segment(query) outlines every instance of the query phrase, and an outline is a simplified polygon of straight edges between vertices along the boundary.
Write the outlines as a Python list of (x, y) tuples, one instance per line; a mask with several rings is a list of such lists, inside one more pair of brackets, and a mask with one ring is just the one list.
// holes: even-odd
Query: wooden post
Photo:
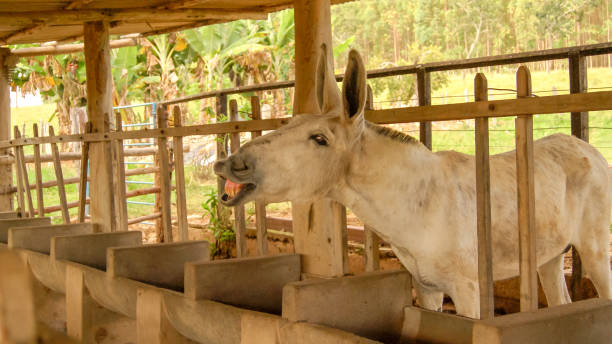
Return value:
[[(417, 72), (417, 88), (418, 100), (419, 106), (427, 106), (431, 105), (431, 95), (430, 76), (430, 72), (428, 72), (423, 68), (419, 68)], [(432, 150), (431, 122), (420, 122), (420, 128), (419, 126), (420, 136), (420, 140), (428, 149)]]
[[(256, 227), (257, 243), (257, 255), (266, 255), (268, 252), (267, 231), (266, 204), (262, 201), (255, 200)], [(251, 104), (251, 120), (261, 120), (261, 114), (260, 101), (258, 96), (253, 96), (250, 98)], [(262, 135), (262, 131), (251, 132), (251, 140)]]
[[(244, 205), (234, 206), (235, 230), (237, 257), (247, 257), (247, 248), (246, 225), (245, 212)], [(230, 146), (232, 155), (240, 148), (240, 133), (237, 132), (230, 135)], [(230, 115), (230, 121), (235, 122), (239, 121), (239, 117), (236, 100), (232, 99), (229, 103)]]
[[(69, 215), (64, 182), (63, 174), (61, 164), (59, 151), (57, 143), (51, 143), (51, 149), (52, 153), (55, 172), (60, 200), (61, 210), (63, 221), (66, 225), (70, 223), (70, 219)], [(53, 127), (49, 125), (49, 137), (55, 136)]]
[[(112, 110), (112, 79), (110, 62), (109, 31), (109, 22), (96, 21), (84, 23), (84, 49), (86, 65), (87, 87), (87, 107), (89, 120), (92, 124), (92, 133), (109, 133)], [(115, 231), (115, 212), (114, 205), (111, 142), (105, 141), (103, 142), (91, 142), (90, 147), (90, 205), (91, 221), (100, 224), (103, 232)]]
[[(90, 142), (83, 142), (81, 150), (80, 174), (79, 183), (79, 195), (78, 218), (78, 222), (82, 223), (85, 222), (85, 213), (87, 193), (88, 172), (89, 166), (89, 152)], [(87, 122), (85, 128), (85, 133), (91, 133), (91, 122)]]
[[(11, 125), (10, 102), (10, 91), (9, 87), (10, 83), (8, 79), (11, 66), (14, 59), (10, 52), (10, 48), (0, 48), (0, 141), (11, 140)], [(5, 190), (9, 190), (12, 188), (13, 178), (12, 166), (9, 164), (4, 165), (0, 165), (0, 189)], [(0, 211), (8, 211), (13, 210), (13, 194), (8, 192), (0, 195)], [(0, 149), (0, 155), (9, 155), (10, 149)], [(24, 211), (23, 207), (21, 210)]]
[[(522, 312), (538, 310), (538, 288), (536, 259), (535, 206), (534, 178), (533, 143), (533, 122), (531, 113), (517, 116), (515, 124), (516, 136), (517, 191), (518, 201), (519, 245), (520, 290), (520, 308)], [(517, 72), (517, 97), (531, 97), (531, 82), (530, 71), (524, 66), (520, 66)]]
[[(159, 200), (160, 198), (160, 206), (158, 210), (162, 215), (160, 233), (163, 236), (161, 242), (172, 242), (173, 240), (171, 220), (171, 169), (167, 141), (167, 137), (159, 137), (157, 140), (158, 147), (160, 188)], [(168, 110), (166, 106), (160, 106), (157, 113), (157, 121), (158, 128), (163, 129), (168, 128)]]
[[(348, 254), (346, 242), (346, 211), (343, 206), (329, 199), (325, 199), (317, 202), (292, 203), (292, 210), (295, 252), (303, 255), (302, 271), (307, 276), (334, 277), (343, 275), (348, 272)], [(322, 44), (332, 47), (331, 30), (330, 0), (294, 0), (295, 32), (295, 73), (294, 114), (310, 113), (315, 114), (320, 112), (317, 101), (315, 79), (317, 67), (317, 57), (320, 53)], [(328, 61), (333, 61), (332, 50), (328, 49)]]
[[(116, 189), (115, 194), (115, 201), (117, 212), (117, 222), (116, 227), (118, 231), (128, 231), (128, 218), (126, 192), (126, 183), (123, 140), (119, 139), (114, 142), (114, 157), (115, 181), (115, 185)], [(123, 128), (121, 113), (117, 111), (116, 116), (116, 121), (115, 123), (117, 132), (121, 132)]]
[[(216, 122), (219, 123), (225, 121), (227, 118), (227, 97), (224, 93), (216, 97)], [(226, 134), (218, 134), (216, 140), (216, 160), (221, 160), (227, 158), (227, 149)], [(224, 188), (225, 184), (224, 180), (217, 176), (217, 194), (220, 199), (224, 193)], [(223, 213), (221, 210), (222, 205), (219, 203), (217, 211), (217, 215), (220, 220)]]
[[(184, 165), (183, 140), (181, 136), (175, 136), (173, 139), (173, 143), (175, 155), (175, 175), (176, 197), (178, 231), (179, 241), (185, 241), (189, 240), (188, 233), (187, 212)], [(173, 110), (173, 117), (174, 127), (182, 127), (182, 121), (180, 107), (176, 105)]]
[[(23, 146), (16, 146), (16, 154), (18, 154), (18, 161), (19, 163), (16, 168), (20, 171), (20, 174), (22, 181), (23, 188), (26, 196), (28, 208), (27, 215), (29, 217), (34, 217), (34, 209), (32, 197), (28, 177), (27, 168), (24, 155)], [(14, 128), (14, 138), (21, 138), (21, 134), (17, 125)], [(25, 214), (27, 210), (23, 209), (23, 213)]]
[[(478, 270), (480, 302), (480, 319), (488, 319), (494, 317), (494, 298), (492, 264), (491, 214), (490, 185), (489, 152), (489, 141), (488, 118), (477, 118), (475, 121), (475, 146), (476, 180), (477, 222), (478, 252)], [(487, 80), (483, 73), (478, 73), (475, 78), (474, 82), (475, 96), (475, 101), (488, 101), (488, 91)]]
[(98, 307), (90, 295), (85, 284), (85, 279), (84, 272), (78, 267), (71, 265), (66, 265), (66, 282), (65, 286), (66, 292), (66, 329), (68, 336), (77, 340), (82, 343), (94, 343), (93, 333), (91, 331), (93, 320), (93, 314)]
[[(17, 188), (17, 195), (18, 211), (22, 213), (25, 216), (27, 216), (27, 212), (25, 207), (25, 203), (24, 186), (21, 165), (21, 158), (19, 152), (19, 146), (14, 146), (13, 151), (15, 159), (14, 162), (16, 174)], [(17, 127), (15, 127), (14, 134), (15, 136), (17, 133)], [(14, 137), (17, 138), (17, 136)]]
[[(42, 183), (42, 172), (41, 165), (40, 148), (40, 144), (33, 145), (34, 155), (35, 174), (36, 180), (37, 205), (38, 211), (38, 217), (44, 217), (44, 201)], [(37, 123), (33, 123), (33, 137), (39, 137), (39, 132)]]
[[(569, 67), (570, 93), (582, 93), (587, 91), (588, 87), (586, 57), (576, 53), (569, 56)], [(582, 266), (579, 252), (572, 246), (572, 274), (570, 282), (570, 289), (573, 302), (584, 298), (581, 287), (582, 273)], [(588, 112), (571, 112), (571, 134), (587, 142), (589, 141), (589, 137)]]
[[(380, 239), (377, 234), (373, 232), (372, 228), (364, 224), (364, 229), (365, 271), (374, 271), (379, 270), (380, 266), (379, 259), (380, 261)], [(366, 110), (373, 110), (373, 95), (371, 87), (368, 84), (367, 89), (367, 95)]]

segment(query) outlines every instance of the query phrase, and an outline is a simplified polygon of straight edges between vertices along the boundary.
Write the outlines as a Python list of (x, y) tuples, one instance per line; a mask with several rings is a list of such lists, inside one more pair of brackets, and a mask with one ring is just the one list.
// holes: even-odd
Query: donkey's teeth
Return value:
[(230, 199), (234, 197), (243, 189), (245, 185), (243, 184), (235, 183), (228, 179), (227, 178), (224, 189), (226, 194), (228, 195)]

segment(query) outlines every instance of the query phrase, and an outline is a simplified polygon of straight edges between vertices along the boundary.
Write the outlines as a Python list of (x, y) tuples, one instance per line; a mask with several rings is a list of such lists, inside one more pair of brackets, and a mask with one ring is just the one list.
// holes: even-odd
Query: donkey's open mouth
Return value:
[(224, 178), (225, 182), (224, 190), (224, 194), (222, 195), (220, 200), (223, 205), (228, 206), (232, 206), (240, 204), (242, 200), (256, 189), (256, 185), (252, 183), (243, 183), (245, 184), (236, 183), (228, 179)]

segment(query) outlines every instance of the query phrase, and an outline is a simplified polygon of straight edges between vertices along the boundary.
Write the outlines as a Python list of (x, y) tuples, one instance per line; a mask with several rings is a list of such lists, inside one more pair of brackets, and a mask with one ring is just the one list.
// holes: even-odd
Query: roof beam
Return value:
[(211, 1), (209, 0), (182, 0), (172, 1), (172, 0), (164, 4), (158, 6), (155, 8), (162, 9), (170, 9), (168, 10), (190, 7), (199, 5), (203, 5)]
[(217, 20), (258, 19), (267, 19), (267, 14), (264, 10), (259, 8), (234, 11), (215, 9), (195, 9), (191, 8), (172, 10), (145, 8), (131, 8), (133, 9), (103, 10), (93, 10), (89, 9), (77, 10), (46, 11), (36, 12), (0, 12), (0, 21), (5, 25), (28, 26), (39, 24), (42, 22), (46, 25), (56, 25), (79, 24), (84, 22), (99, 21), (119, 21), (136, 23), (141, 22), (165, 22), (163, 23), (194, 21)]
[[(18, 57), (27, 57), (45, 55), (54, 55), (74, 53), (83, 51), (84, 47), (83, 42), (78, 44), (71, 44), (50, 46), (36, 47), (23, 48), (12, 50), (11, 54)], [(137, 40), (134, 38), (128, 38), (124, 39), (121, 39), (110, 41), (110, 47), (114, 49), (114, 48), (118, 48), (137, 45)]]

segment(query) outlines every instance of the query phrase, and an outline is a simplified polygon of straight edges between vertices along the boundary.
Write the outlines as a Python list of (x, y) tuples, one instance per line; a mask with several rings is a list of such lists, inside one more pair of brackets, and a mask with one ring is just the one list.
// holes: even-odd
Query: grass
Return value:
[[(455, 150), (470, 154), (474, 154), (474, 122), (472, 121), (442, 122), (433, 124), (433, 150)], [(590, 112), (590, 142), (601, 151), (608, 161), (612, 162), (612, 111)], [(465, 102), (464, 93), (472, 94), (473, 85), (473, 75), (449, 74), (449, 81), (444, 88), (432, 92), (432, 104)], [(188, 212), (192, 214), (202, 214), (202, 204), (208, 193), (216, 187), (215, 180), (202, 180), (198, 178), (194, 166), (185, 166)], [(514, 149), (514, 118), (498, 118), (490, 120), (490, 152), (494, 154)], [(537, 95), (550, 95), (553, 88), (557, 90), (557, 94), (566, 94), (569, 83), (567, 71), (532, 72), (533, 91)], [(534, 117), (534, 138), (538, 138), (558, 132), (570, 134), (570, 123), (569, 114), (552, 114)], [(26, 123), (26, 135), (31, 136), (31, 125), (50, 118), (56, 107), (52, 104), (46, 104), (41, 106), (12, 109), (13, 124), (21, 126)], [(515, 89), (515, 77), (512, 71), (502, 73), (486, 72), (489, 87), (503, 89)], [(604, 87), (612, 87), (612, 69), (589, 69), (589, 86), (592, 90)], [(129, 217), (132, 218), (152, 213), (152, 207), (147, 205), (128, 204)], [(44, 194), (45, 206), (60, 204), (57, 187), (45, 189)], [(63, 163), (63, 173), (65, 178), (78, 176), (77, 165), (72, 163)], [(46, 163), (42, 167), (43, 181), (56, 180), (52, 164)], [(489, 99), (501, 99), (516, 97), (511, 91), (501, 91), (491, 90)], [(77, 201), (77, 184), (69, 184), (66, 188), (68, 202)], [(268, 210), (272, 212), (287, 212), (289, 208), (288, 202), (268, 205)], [(129, 181), (153, 182), (153, 175), (128, 176)], [(129, 200), (144, 202), (154, 202), (155, 195), (142, 195)], [(128, 190), (152, 187), (145, 184), (128, 184)], [(254, 216), (254, 208), (252, 204), (247, 204), (246, 209), (247, 216)], [(29, 180), (32, 185), (35, 181), (33, 170), (29, 169)], [(400, 126), (407, 131), (418, 129), (414, 125)], [(51, 214), (55, 221), (61, 220), (60, 212)], [(31, 154), (33, 149), (27, 146), (24, 153)], [(57, 127), (57, 118), (52, 118), (51, 124)], [(72, 208), (69, 214), (76, 215), (78, 209)], [(459, 97), (452, 97), (442, 98), (451, 95)], [(130, 165), (130, 169), (138, 167)], [(172, 203), (176, 202), (173, 195)], [(33, 195), (36, 204), (35, 193)]]

